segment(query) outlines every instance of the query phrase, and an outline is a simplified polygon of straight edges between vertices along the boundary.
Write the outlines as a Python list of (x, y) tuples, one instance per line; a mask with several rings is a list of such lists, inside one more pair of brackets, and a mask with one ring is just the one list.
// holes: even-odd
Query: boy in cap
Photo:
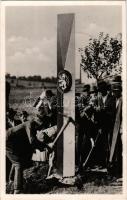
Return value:
[(32, 153), (32, 146), (31, 148), (32, 139), (31, 135), (30, 128), (32, 122), (28, 122), (23, 123), (11, 128), (7, 129), (6, 138), (6, 153), (7, 157), (10, 161), (12, 163), (12, 167), (10, 172), (9, 181), (13, 181), (13, 177), (14, 179), (14, 193), (16, 194), (21, 193), (23, 185), (23, 169), (25, 164), (30, 160)]

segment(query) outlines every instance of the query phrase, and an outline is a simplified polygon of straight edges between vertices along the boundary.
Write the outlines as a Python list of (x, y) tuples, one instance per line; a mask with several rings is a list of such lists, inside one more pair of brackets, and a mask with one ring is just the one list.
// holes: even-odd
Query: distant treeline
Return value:
[(22, 80), (35, 81), (46, 82), (57, 83), (57, 78), (55, 77), (47, 77), (43, 78), (39, 75), (29, 76), (25, 77), (27, 76), (17, 76), (19, 77), (12, 75), (11, 76), (8, 72), (6, 75), (6, 78), (17, 79)]

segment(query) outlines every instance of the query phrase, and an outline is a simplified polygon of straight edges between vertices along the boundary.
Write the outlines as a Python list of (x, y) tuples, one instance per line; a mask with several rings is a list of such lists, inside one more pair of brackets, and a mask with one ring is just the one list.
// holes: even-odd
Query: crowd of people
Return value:
[(110, 175), (121, 175), (122, 171), (122, 88), (121, 77), (117, 76), (110, 84), (103, 81), (99, 82), (97, 87), (95, 86), (91, 87), (90, 85), (85, 85), (82, 94), (77, 94), (76, 99), (76, 112), (77, 132), (76, 130), (77, 136), (77, 161), (78, 169), (79, 173), (83, 174), (83, 168), (89, 165), (85, 162), (88, 157), (90, 151), (94, 148), (94, 153), (92, 153), (92, 164), (98, 165), (103, 168), (106, 168)]
[[(76, 169), (76, 173), (81, 175), (84, 173), (84, 169), (88, 166), (98, 165), (99, 167), (106, 168), (111, 175), (118, 174), (122, 175), (122, 89), (120, 77), (116, 77), (111, 84), (107, 83), (104, 81), (100, 81), (97, 86), (84, 85), (83, 91), (80, 93), (76, 93), (75, 102), (76, 145), (76, 164), (75, 162)], [(9, 103), (10, 86), (6, 83), (6, 150), (7, 160), (6, 164), (7, 168), (7, 181), (14, 181), (14, 193), (17, 194), (22, 192), (23, 186), (23, 170), (31, 164), (31, 160), (44, 162), (49, 160), (49, 166), (52, 159), (50, 153), (56, 151), (52, 144), (57, 134), (57, 96), (50, 90), (46, 90), (37, 100), (34, 105), (36, 112), (34, 116), (30, 116), (25, 110), (21, 111), (10, 108)], [(12, 163), (11, 170), (8, 166), (9, 161)], [(54, 153), (52, 154), (53, 159), (55, 159)]]

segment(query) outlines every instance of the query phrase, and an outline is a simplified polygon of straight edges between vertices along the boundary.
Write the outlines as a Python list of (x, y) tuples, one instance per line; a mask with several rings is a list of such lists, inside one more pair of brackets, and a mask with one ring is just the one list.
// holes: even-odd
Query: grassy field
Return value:
[[(33, 105), (36, 100), (40, 95), (42, 93), (42, 89), (40, 88), (25, 89), (13, 88), (12, 87), (10, 94), (9, 101), (10, 107), (11, 107), (15, 109), (21, 110), (25, 110), (29, 112), (29, 113), (32, 112), (33, 106)], [(57, 90), (53, 89), (53, 93), (56, 93), (56, 91)]]

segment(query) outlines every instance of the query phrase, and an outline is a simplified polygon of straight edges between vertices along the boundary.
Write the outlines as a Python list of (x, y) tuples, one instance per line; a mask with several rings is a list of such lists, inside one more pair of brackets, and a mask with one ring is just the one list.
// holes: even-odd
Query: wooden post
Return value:
[[(75, 119), (75, 19), (74, 14), (59, 14), (57, 20), (58, 18), (57, 25), (57, 75), (58, 79), (57, 92), (57, 127), (58, 131), (60, 130), (63, 125), (67, 122), (68, 118), (63, 116), (64, 114), (68, 116), (73, 118), (74, 121)], [(59, 138), (57, 144), (57, 163), (56, 161), (57, 169), (57, 173), (62, 176), (65, 177), (75, 176), (75, 127), (73, 123), (69, 123), (69, 124)]]

